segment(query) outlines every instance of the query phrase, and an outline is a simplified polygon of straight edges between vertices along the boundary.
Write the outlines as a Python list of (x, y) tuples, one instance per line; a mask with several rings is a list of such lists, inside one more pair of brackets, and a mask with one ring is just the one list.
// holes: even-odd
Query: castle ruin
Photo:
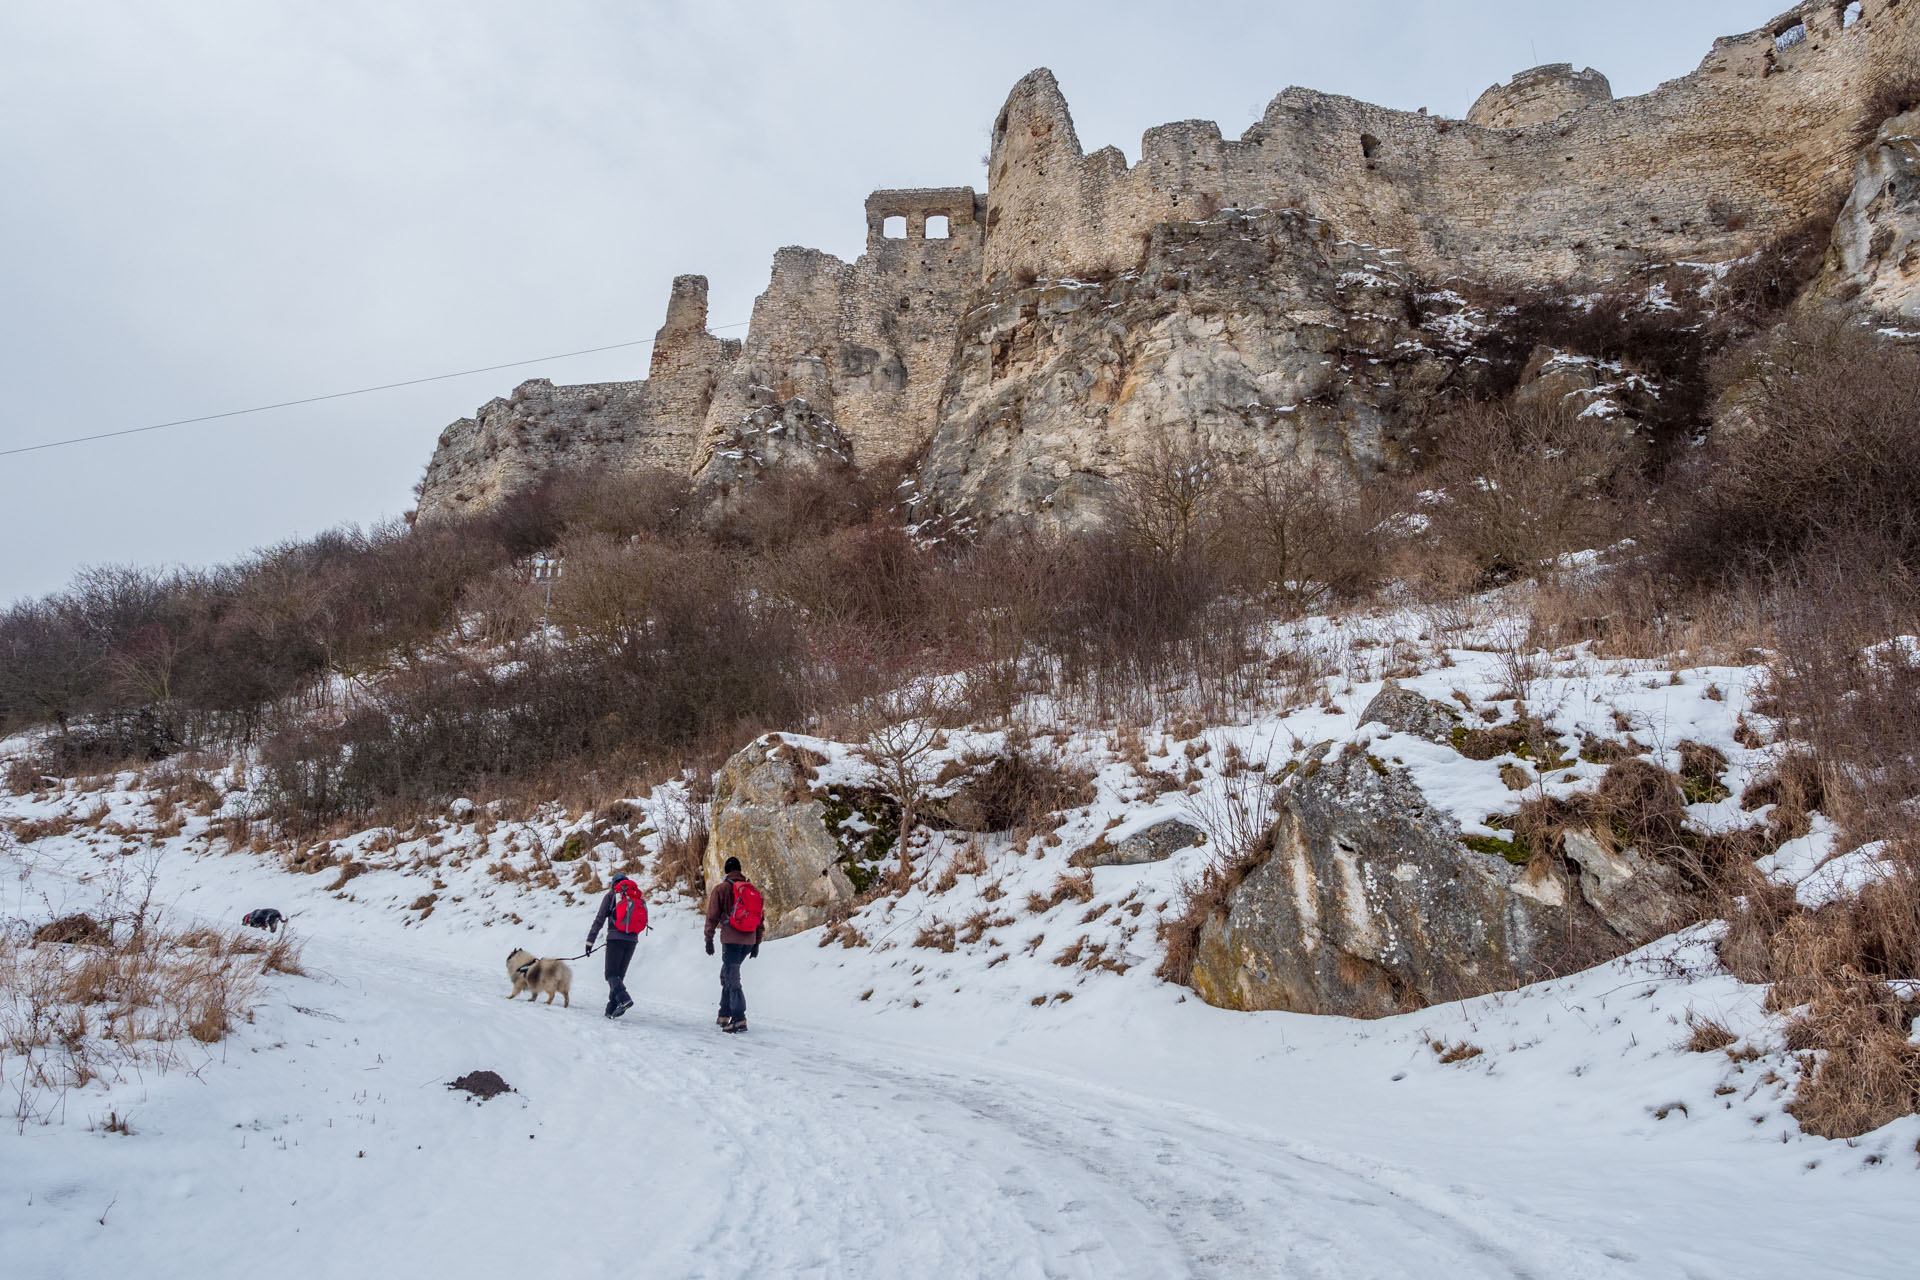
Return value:
[[(1636, 98), (1615, 99), (1603, 74), (1562, 64), (1532, 69), (1486, 91), (1461, 121), (1290, 87), (1236, 140), (1208, 121), (1182, 121), (1147, 130), (1135, 165), (1113, 146), (1085, 154), (1053, 74), (1038, 69), (1015, 84), (993, 127), (986, 194), (965, 187), (877, 191), (866, 200), (867, 249), (851, 263), (814, 249), (780, 248), (743, 341), (708, 334), (704, 277), (676, 278), (645, 381), (570, 387), (535, 379), (445, 429), (419, 490), (422, 520), (479, 512), (545, 474), (661, 467), (698, 474), (716, 446), (756, 411), (799, 399), (845, 434), (858, 461), (920, 453), (944, 439), (953, 475), (971, 473), (980, 431), (1006, 423), (1004, 378), (1064, 374), (1046, 359), (1045, 316), (1066, 307), (1071, 288), (1035, 302), (1037, 286), (1103, 284), (1197, 252), (1179, 227), (1259, 214), (1276, 245), (1263, 270), (1333, 273), (1260, 323), (1352, 328), (1337, 273), (1359, 268), (1399, 283), (1459, 279), (1535, 288), (1620, 283), (1660, 263), (1729, 264), (1842, 209), (1880, 124), (1875, 108), (1920, 81), (1920, 0), (1814, 0), (1747, 34), (1720, 39), (1695, 71)], [(1001, 454), (1096, 485), (1138, 441), (1138, 428), (1091, 445), (1073, 438), (1165, 365), (1123, 341), (1098, 359), (1133, 368), (1107, 389), (1092, 364), (1052, 391), (1050, 417), (1024, 419)], [(1260, 456), (1290, 456), (1301, 448), (1289, 392), (1264, 392), (1252, 367), (1214, 398), (1253, 395), (1258, 414), (1221, 427), (1217, 405), (1162, 404), (1155, 413), (1184, 415), (1191, 430), (1254, 432)], [(1344, 441), (1331, 451), (1356, 468), (1380, 462), (1381, 448)], [(1189, 323), (1174, 345), (1225, 341)]]

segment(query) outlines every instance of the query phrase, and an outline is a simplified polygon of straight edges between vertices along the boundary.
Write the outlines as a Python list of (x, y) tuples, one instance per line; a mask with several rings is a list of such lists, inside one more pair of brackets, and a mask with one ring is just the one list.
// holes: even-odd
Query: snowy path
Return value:
[[(705, 1009), (645, 1001), (619, 1024), (599, 1018), (592, 962), (576, 965), (576, 1007), (507, 1007), (495, 983), (363, 944), (351, 954), (310, 953), (334, 978), (324, 1007), (283, 1006), (264, 1016), (285, 1041), (205, 1087), (174, 1082), (135, 1113), (136, 1138), (48, 1144), (50, 1194), (25, 1213), (0, 1216), (28, 1276), (105, 1275), (138, 1256), (147, 1274), (233, 1274), (267, 1256), (279, 1274), (649, 1275), (888, 1276), (1583, 1276), (1621, 1273), (1614, 1261), (1568, 1249), (1561, 1239), (1357, 1161), (1342, 1161), (1184, 1109), (1032, 1072), (944, 1062), (927, 1052), (795, 1029), (762, 1018), (746, 1040), (720, 1036)], [(498, 1069), (519, 1091), (479, 1107), (445, 1091), (440, 1082), (473, 1067)]]

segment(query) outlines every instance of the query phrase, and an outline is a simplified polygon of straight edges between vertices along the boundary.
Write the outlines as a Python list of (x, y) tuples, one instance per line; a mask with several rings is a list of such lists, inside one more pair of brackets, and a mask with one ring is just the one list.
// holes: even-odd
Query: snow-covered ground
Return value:
[[(364, 832), (339, 847), (371, 869), (342, 883), (202, 839), (203, 817), (168, 835), (138, 836), (144, 793), (111, 792), (111, 819), (0, 851), (10, 864), (0, 914), (19, 919), (86, 904), (104, 866), (140, 848), (175, 924), (229, 924), (256, 905), (294, 912), (308, 975), (272, 978), (254, 1019), (189, 1070), (138, 1074), (70, 1093), (53, 1118), (0, 1133), (0, 1229), (7, 1276), (357, 1274), (764, 1276), (1893, 1276), (1913, 1273), (1920, 1216), (1920, 1117), (1847, 1144), (1805, 1137), (1785, 1111), (1794, 1069), (1760, 995), (1718, 970), (1705, 926), (1583, 975), (1371, 1023), (1214, 1009), (1154, 976), (1154, 924), (1208, 850), (1143, 867), (1097, 868), (1082, 892), (1051, 901), (1074, 848), (1204, 804), (1243, 761), (1361, 736), (1469, 825), (1518, 803), (1499, 766), (1357, 724), (1381, 672), (1346, 668), (1323, 703), (1181, 741), (1153, 732), (1132, 752), (1099, 733), (1062, 742), (1098, 772), (1100, 794), (1048, 843), (985, 842), (985, 870), (938, 878), (960, 841), (930, 851), (922, 884), (853, 918), (866, 946), (821, 945), (818, 932), (768, 944), (745, 971), (752, 1032), (729, 1038), (713, 1027), (718, 982), (689, 903), (660, 897), (629, 982), (640, 1002), (624, 1021), (604, 1021), (597, 962), (574, 963), (574, 1007), (508, 1005), (504, 957), (516, 945), (559, 957), (580, 952), (594, 901), (572, 878), (621, 856), (601, 845), (544, 888), (495, 868), (538, 868), (577, 819), (445, 824), (432, 835)], [(1657, 670), (1575, 656), (1528, 673), (1530, 706), (1566, 735), (1628, 736), (1660, 754), (1691, 738), (1724, 750), (1733, 796), (1769, 756), (1735, 741), (1754, 669)], [(1452, 652), (1405, 683), (1493, 708), (1516, 663), (1492, 648)], [(1824, 828), (1775, 857), (1781, 876), (1816, 875), (1833, 839)], [(0, 798), (0, 815), (19, 820), (98, 803), (73, 795)], [(482, 1104), (444, 1086), (476, 1068), (498, 1071), (516, 1091)], [(1698, 1017), (1732, 1028), (1735, 1052), (1690, 1053), (1683, 1045)], [(1732, 797), (1689, 810), (1701, 826), (1755, 821)], [(1569, 761), (1539, 788), (1589, 785), (1598, 767)], [(1403, 639), (1388, 630), (1342, 650), (1392, 658)], [(678, 797), (670, 786), (636, 804), (657, 827)], [(1145, 784), (1174, 771), (1197, 773), (1198, 795)], [(128, 1136), (89, 1127), (111, 1109), (132, 1123)]]

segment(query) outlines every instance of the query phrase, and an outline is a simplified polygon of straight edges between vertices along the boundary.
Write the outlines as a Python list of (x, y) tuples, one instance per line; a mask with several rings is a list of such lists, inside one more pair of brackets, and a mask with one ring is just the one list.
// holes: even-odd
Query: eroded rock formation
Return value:
[(1815, 296), (1853, 303), (1920, 325), (1920, 108), (1886, 120), (1859, 160), (1848, 197), (1835, 226), (1827, 264), (1814, 289)]
[[(1565, 65), (1536, 68), (1486, 92), (1462, 121), (1290, 87), (1236, 140), (1202, 120), (1149, 129), (1132, 166), (1116, 147), (1084, 152), (1059, 84), (1042, 68), (1018, 81), (993, 125), (987, 193), (963, 187), (875, 192), (866, 202), (867, 250), (851, 263), (811, 249), (782, 248), (742, 343), (707, 334), (704, 278), (680, 277), (645, 382), (567, 388), (534, 381), (446, 429), (420, 490), (422, 520), (478, 512), (555, 470), (669, 467), (695, 474), (716, 466), (754, 417), (799, 399), (843, 434), (856, 462), (924, 452), (919, 488), (936, 510), (1070, 527), (1098, 522), (1106, 489), (1127, 462), (1172, 436), (1254, 462), (1329, 461), (1357, 479), (1396, 464), (1411, 412), (1469, 363), (1433, 303), (1461, 285), (1557, 291), (1640, 282), (1651, 264), (1689, 262), (1710, 270), (1757, 253), (1841, 212), (1819, 298), (1911, 318), (1920, 313), (1913, 116), (1882, 122), (1920, 83), (1920, 6), (1909, 0), (1809, 1), (1758, 30), (1718, 41), (1696, 70), (1640, 97), (1615, 99), (1603, 75)], [(1598, 376), (1541, 352), (1537, 394), (1606, 397)]]

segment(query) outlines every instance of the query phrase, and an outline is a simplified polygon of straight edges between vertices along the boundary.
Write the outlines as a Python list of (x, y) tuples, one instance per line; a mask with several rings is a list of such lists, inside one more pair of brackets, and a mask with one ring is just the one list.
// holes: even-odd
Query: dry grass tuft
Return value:
[(1736, 1042), (1737, 1038), (1726, 1025), (1714, 1018), (1690, 1018), (1691, 1033), (1685, 1044), (1687, 1051), (1695, 1053), (1704, 1053), (1724, 1049)]
[(1729, 916), (1729, 929), (1719, 948), (1723, 964), (1744, 981), (1770, 983), (1767, 1009), (1794, 1012), (1787, 1029), (1788, 1048), (1802, 1054), (1803, 1074), (1790, 1109), (1806, 1132), (1828, 1137), (1854, 1137), (1920, 1107), (1920, 1047), (1909, 1042), (1916, 1010), (1897, 995), (1890, 981), (1920, 978), (1920, 869), (1911, 848), (1896, 847), (1888, 853), (1888, 873), (1853, 897), (1810, 910), (1798, 905), (1791, 890), (1756, 882)]
[(1084, 903), (1091, 900), (1094, 891), (1091, 870), (1075, 874), (1062, 874), (1055, 881), (1049, 894), (1035, 892), (1028, 894), (1027, 909), (1031, 914), (1041, 914), (1069, 900), (1076, 900)]
[(704, 805), (689, 802), (676, 815), (664, 816), (653, 866), (653, 875), (656, 886), (668, 893), (678, 892), (696, 900), (704, 898), (704, 859), (709, 837), (707, 811)]
[(1429, 1046), (1442, 1064), (1453, 1064), (1470, 1060), (1482, 1055), (1484, 1051), (1476, 1045), (1463, 1041), (1450, 1045), (1436, 1039), (1429, 1042)]
[(14, 1058), (8, 1073), (17, 1124), (49, 1114), (64, 1091), (131, 1071), (184, 1066), (183, 1044), (213, 1045), (247, 1019), (265, 973), (301, 974), (299, 947), (284, 936), (271, 941), (199, 928), (173, 933), (153, 925), (130, 931), (124, 939), (80, 946), (51, 943), (23, 945), (10, 935), (0, 936), (0, 1059)]

